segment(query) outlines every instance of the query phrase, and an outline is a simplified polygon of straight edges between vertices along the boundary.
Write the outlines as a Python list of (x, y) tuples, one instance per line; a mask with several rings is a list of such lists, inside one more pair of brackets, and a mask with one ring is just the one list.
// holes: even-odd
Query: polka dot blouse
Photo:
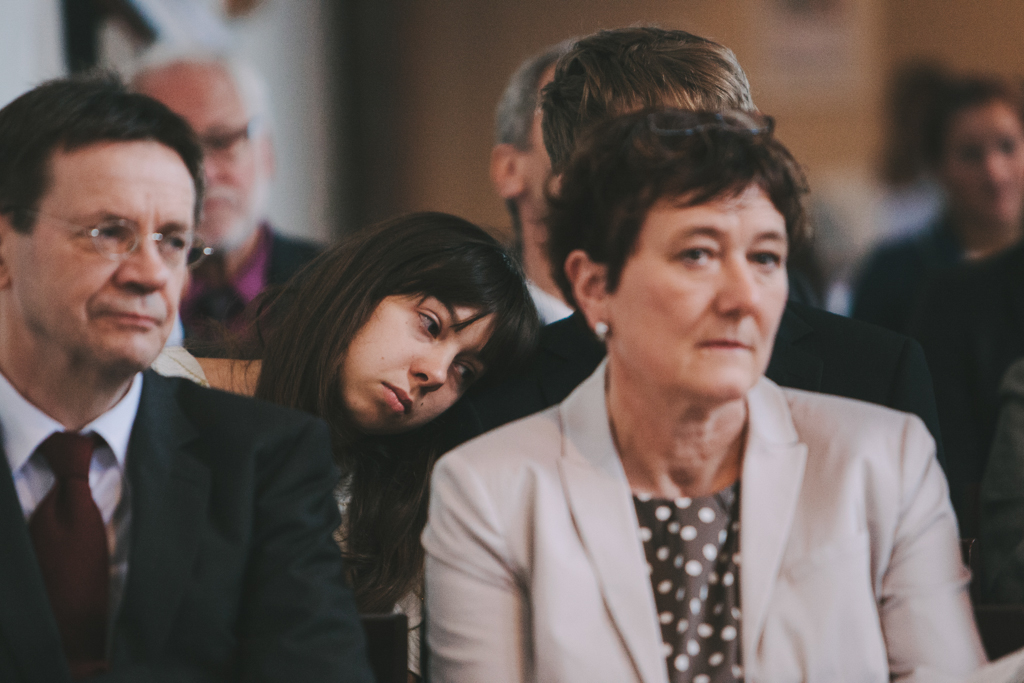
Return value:
[(660, 623), (665, 657), (670, 681), (674, 683), (718, 683), (742, 681), (740, 633), (738, 484), (710, 496), (669, 500), (637, 495), (634, 499)]

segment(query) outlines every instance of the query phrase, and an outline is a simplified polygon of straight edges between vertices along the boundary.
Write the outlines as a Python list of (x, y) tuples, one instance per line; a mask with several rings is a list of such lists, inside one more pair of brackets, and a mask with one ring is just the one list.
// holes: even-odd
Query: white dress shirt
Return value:
[(546, 325), (570, 316), (574, 310), (559, 298), (542, 289), (532, 281), (526, 280), (527, 287), (537, 311), (542, 325)]
[(173, 328), (165, 344), (165, 347), (181, 347), (184, 342), (184, 328), (179, 314), (175, 319)]
[[(127, 574), (128, 542), (130, 523), (129, 492), (125, 483), (124, 470), (130, 436), (140, 402), (143, 377), (140, 372), (133, 378), (130, 388), (118, 403), (83, 428), (81, 434), (98, 434), (105, 442), (94, 450), (89, 473), (90, 489), (106, 527), (110, 566), (110, 615), (115, 615), (120, 602)], [(24, 517), (28, 520), (53, 486), (55, 478), (45, 458), (36, 454), (37, 447), (53, 433), (67, 431), (62, 425), (25, 399), (0, 372), (0, 427), (2, 443)]]

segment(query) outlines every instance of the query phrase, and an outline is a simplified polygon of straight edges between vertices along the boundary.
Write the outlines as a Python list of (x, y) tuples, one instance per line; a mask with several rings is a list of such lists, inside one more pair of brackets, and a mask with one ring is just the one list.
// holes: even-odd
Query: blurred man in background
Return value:
[(923, 151), (946, 196), (946, 210), (918, 234), (880, 246), (867, 260), (856, 289), (853, 313), (854, 317), (905, 333), (931, 279), (943, 270), (966, 261), (979, 261), (1006, 249), (1019, 241), (1024, 217), (1024, 95), (1020, 87), (993, 77), (949, 78), (934, 99), (932, 110), (924, 122)]
[[(986, 467), (1004, 397), (1000, 386), (1011, 363), (1024, 355), (1024, 231), (1024, 100), (1019, 85), (990, 78), (968, 78), (952, 85), (931, 132), (932, 154), (948, 196), (948, 212), (942, 221), (901, 253), (899, 243), (880, 253), (877, 260), (903, 273), (886, 274), (887, 283), (931, 267), (915, 298), (908, 331), (923, 345), (934, 380), (942, 435), (949, 448), (947, 475), (954, 503), (961, 517), (961, 532), (965, 537), (974, 535), (978, 488)], [(948, 260), (935, 264), (935, 254), (945, 253)]]
[(204, 168), (208, 189), (198, 233), (215, 252), (195, 272), (182, 302), (181, 317), (187, 338), (203, 340), (217, 339), (224, 327), (239, 332), (247, 321), (242, 311), (267, 286), (284, 282), (319, 251), (317, 245), (283, 236), (272, 228), (266, 218), (266, 200), (274, 169), (274, 152), (271, 138), (269, 100), (265, 84), (252, 67), (236, 60), (204, 55), (179, 55), (146, 59), (132, 81), (136, 90), (160, 101), (182, 117), (196, 130), (204, 151)]
[(516, 250), (519, 254), (528, 280), (528, 286), (542, 322), (547, 324), (571, 315), (572, 310), (565, 301), (551, 274), (551, 265), (546, 251), (547, 229), (544, 223), (546, 208), (545, 192), (551, 173), (551, 164), (541, 134), (541, 113), (538, 107), (540, 91), (553, 79), (555, 62), (572, 47), (572, 40), (567, 40), (550, 47), (524, 61), (512, 75), (497, 107), (495, 121), (495, 144), (492, 150), (490, 169), (491, 179), (498, 194), (504, 199), (512, 222)]

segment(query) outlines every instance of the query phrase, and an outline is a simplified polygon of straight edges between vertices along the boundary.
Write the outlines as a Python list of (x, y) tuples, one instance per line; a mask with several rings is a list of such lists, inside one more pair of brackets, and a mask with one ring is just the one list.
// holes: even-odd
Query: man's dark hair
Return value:
[[(606, 290), (614, 293), (626, 262), (635, 250), (640, 231), (652, 206), (666, 199), (679, 207), (694, 206), (738, 195), (753, 185), (761, 188), (784, 219), (791, 245), (805, 238), (808, 228), (802, 199), (808, 190), (804, 174), (787, 149), (771, 135), (769, 118), (742, 112), (698, 113), (673, 110), (645, 110), (595, 124), (581, 140), (566, 169), (557, 196), (549, 196), (549, 257), (552, 264), (564, 264), (570, 252), (581, 248), (593, 262), (607, 265)], [(575, 305), (572, 286), (561, 266), (551, 271), (568, 303)], [(717, 126), (718, 117), (728, 123)], [(742, 121), (739, 126), (727, 122)]]
[(941, 89), (935, 109), (925, 131), (925, 153), (928, 161), (934, 166), (940, 165), (945, 155), (947, 140), (954, 118), (965, 110), (1000, 102), (1006, 104), (1014, 113), (1024, 127), (1024, 95), (1020, 86), (992, 76), (969, 76), (950, 79)]
[(682, 31), (643, 26), (602, 31), (578, 40), (557, 63), (554, 80), (545, 87), (542, 98), (543, 117), (542, 124), (544, 142), (550, 157), (554, 174), (562, 173), (578, 139), (593, 125), (618, 115), (649, 108), (666, 107), (695, 111), (754, 110), (747, 78), (731, 50), (711, 40)]
[(15, 230), (28, 233), (34, 224), (33, 211), (50, 187), (50, 162), (56, 151), (69, 152), (97, 143), (110, 142), (154, 141), (167, 146), (178, 154), (192, 178), (195, 190), (194, 216), (198, 224), (204, 189), (201, 148), (195, 134), (188, 124), (164, 105), (149, 97), (128, 91), (116, 76), (104, 73), (48, 81), (25, 93), (0, 110), (0, 214), (8, 215)]

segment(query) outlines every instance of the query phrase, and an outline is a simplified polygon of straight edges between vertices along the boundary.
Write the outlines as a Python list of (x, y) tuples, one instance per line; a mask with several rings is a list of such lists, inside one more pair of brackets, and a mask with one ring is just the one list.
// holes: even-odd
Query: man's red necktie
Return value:
[(73, 677), (77, 679), (105, 671), (109, 576), (109, 557), (105, 527), (89, 485), (89, 471), (95, 442), (93, 437), (69, 432), (57, 432), (47, 438), (37, 450), (48, 462), (55, 476), (55, 484), (36, 509), (28, 524), (37, 558)]

